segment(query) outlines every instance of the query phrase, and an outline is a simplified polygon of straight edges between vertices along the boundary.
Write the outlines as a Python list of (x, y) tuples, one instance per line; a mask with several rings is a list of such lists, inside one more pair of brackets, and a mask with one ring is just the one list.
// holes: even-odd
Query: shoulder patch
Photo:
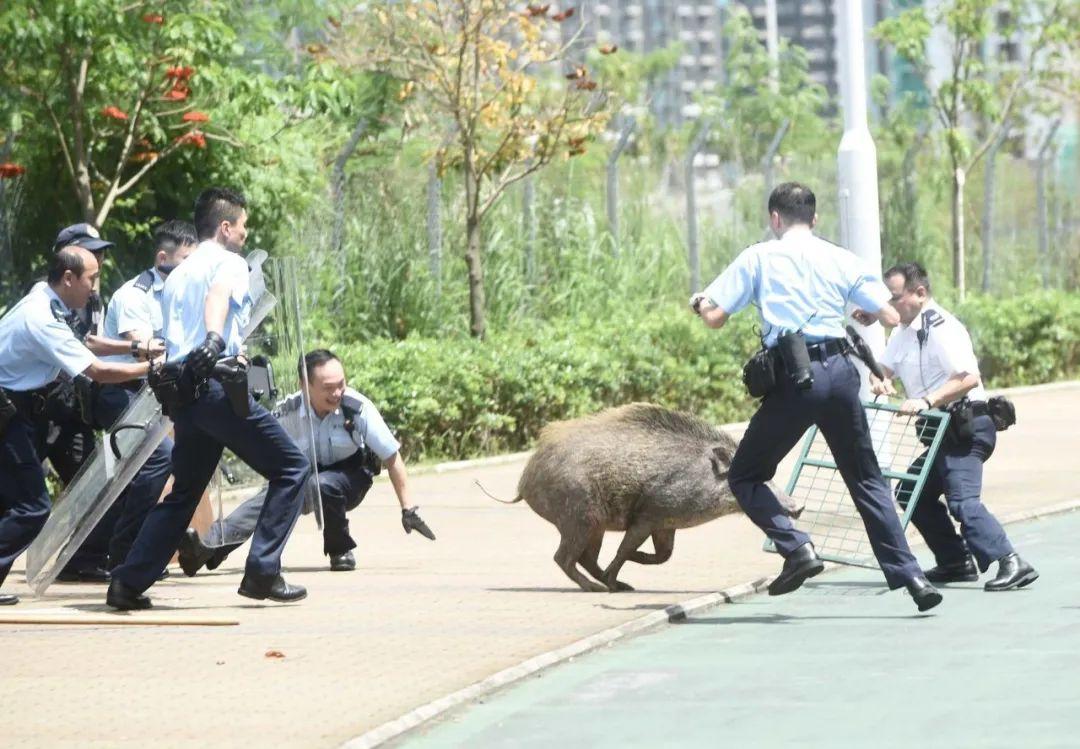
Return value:
[(281, 401), (276, 411), (281, 415), (292, 413), (298, 411), (303, 404), (302, 395), (298, 392), (288, 396)]
[(153, 286), (153, 271), (149, 269), (142, 273), (134, 280), (133, 284), (134, 288), (141, 290), (145, 293), (149, 293)]

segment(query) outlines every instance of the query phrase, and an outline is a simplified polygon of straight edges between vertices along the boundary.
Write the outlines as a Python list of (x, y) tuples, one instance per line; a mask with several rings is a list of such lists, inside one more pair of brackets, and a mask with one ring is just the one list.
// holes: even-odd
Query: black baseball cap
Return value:
[(114, 243), (102, 239), (97, 229), (88, 223), (80, 223), (64, 228), (57, 236), (53, 246), (53, 251), (57, 252), (68, 246), (77, 246), (96, 253), (114, 246)]

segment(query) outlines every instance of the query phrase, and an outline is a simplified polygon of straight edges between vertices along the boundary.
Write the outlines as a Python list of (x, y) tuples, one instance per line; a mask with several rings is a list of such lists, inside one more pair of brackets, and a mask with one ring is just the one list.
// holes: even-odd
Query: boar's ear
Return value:
[(718, 481), (726, 479), (732, 455), (721, 446), (717, 446), (712, 449), (710, 456), (710, 462), (715, 476)]

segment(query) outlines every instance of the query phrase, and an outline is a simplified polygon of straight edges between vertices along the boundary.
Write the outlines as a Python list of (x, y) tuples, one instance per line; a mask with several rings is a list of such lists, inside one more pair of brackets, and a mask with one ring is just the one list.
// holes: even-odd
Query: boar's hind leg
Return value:
[(675, 529), (666, 529), (653, 532), (652, 537), (655, 553), (651, 554), (640, 551), (633, 551), (626, 560), (646, 565), (662, 564), (670, 559), (673, 549)]
[(610, 591), (615, 592), (621, 590), (632, 590), (632, 588), (624, 583), (620, 583), (617, 579), (618, 574), (622, 566), (649, 536), (652, 530), (646, 525), (631, 525), (626, 532), (614, 558), (604, 572), (604, 579)]
[(554, 556), (554, 560), (567, 576), (587, 592), (605, 592), (609, 589), (603, 584), (591, 581), (577, 569), (577, 564), (589, 544), (591, 534), (589, 530), (575, 527), (570, 529), (560, 528), (561, 540), (558, 548)]
[[(598, 563), (598, 558), (602, 543), (604, 533), (602, 529), (596, 529), (590, 536), (589, 542), (579, 561), (582, 567), (591, 575), (598, 580), (603, 581), (605, 573)], [(630, 585), (617, 581), (616, 583), (618, 591), (628, 591), (633, 589)]]

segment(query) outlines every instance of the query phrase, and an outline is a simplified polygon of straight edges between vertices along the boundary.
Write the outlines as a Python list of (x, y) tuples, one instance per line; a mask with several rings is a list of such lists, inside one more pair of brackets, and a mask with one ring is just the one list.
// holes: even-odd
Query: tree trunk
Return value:
[(465, 258), (468, 270), (468, 277), (470, 301), (470, 332), (473, 337), (483, 340), (486, 334), (485, 299), (483, 283), (482, 248), (481, 229), (478, 217), (471, 212), (467, 217), (466, 224), (466, 249)]
[(965, 239), (964, 224), (964, 188), (966, 177), (964, 169), (960, 166), (955, 166), (953, 174), (952, 226), (953, 230), (952, 242), (953, 246), (953, 280), (959, 302), (963, 302), (966, 294), (965, 281), (965, 260), (964, 243)]

